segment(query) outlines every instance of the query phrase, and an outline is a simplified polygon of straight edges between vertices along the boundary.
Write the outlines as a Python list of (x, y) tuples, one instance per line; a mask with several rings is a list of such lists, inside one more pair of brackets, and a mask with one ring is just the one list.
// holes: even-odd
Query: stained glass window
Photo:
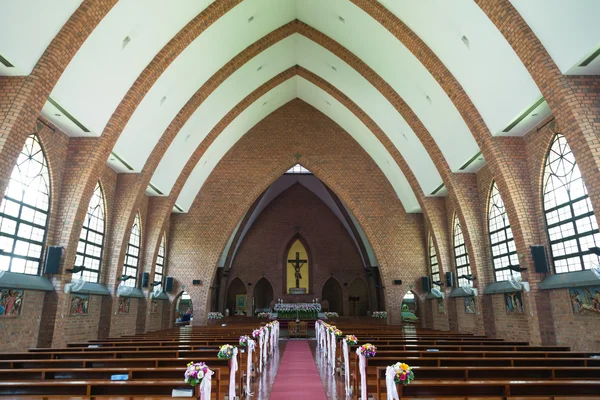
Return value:
[(129, 276), (133, 277), (124, 282), (128, 286), (136, 287), (138, 276), (138, 269), (140, 253), (140, 249), (141, 229), (139, 213), (137, 213), (135, 217), (130, 236), (125, 257), (123, 274)]
[(463, 233), (457, 215), (454, 215), (454, 250), (455, 262), (458, 286), (472, 286), (470, 281), (464, 277), (471, 275), (470, 263), (468, 253), (465, 242)]
[(98, 182), (91, 197), (81, 231), (76, 256), (75, 267), (80, 266), (85, 267), (85, 270), (73, 275), (72, 280), (82, 279), (86, 281), (95, 283), (99, 282), (104, 240), (105, 228), (105, 209), (104, 198), (100, 182)]
[(599, 257), (590, 253), (589, 248), (600, 246), (600, 236), (597, 222), (587, 190), (574, 156), (564, 136), (558, 133), (553, 139), (545, 164), (543, 186), (543, 204), (551, 250), (552, 259), (556, 273), (572, 272), (597, 266), (599, 262)]
[(429, 252), (430, 264), (431, 272), (432, 284), (439, 289), (441, 289), (441, 285), (436, 284), (432, 282), (440, 281), (440, 275), (438, 262), (435, 248), (432, 235), (430, 233), (429, 238)]
[(162, 285), (164, 272), (165, 258), (166, 251), (165, 244), (165, 232), (163, 234), (156, 261), (154, 278), (154, 282), (162, 282), (157, 287), (162, 289)]
[(13, 169), (7, 189), (0, 205), (0, 270), (35, 275), (39, 275), (48, 224), (50, 201), (50, 185), (48, 165), (38, 137), (31, 134), (26, 140), (22, 150)]
[(488, 226), (492, 256), (492, 260), (496, 281), (505, 281), (510, 279), (511, 277), (520, 278), (521, 274), (509, 268), (510, 266), (515, 267), (519, 267), (519, 262), (514, 239), (504, 204), (497, 186), (496, 182), (493, 182), (489, 197)]
[(300, 164), (296, 164), (285, 173), (288, 174), (312, 174), (309, 170), (305, 168), (301, 165)]

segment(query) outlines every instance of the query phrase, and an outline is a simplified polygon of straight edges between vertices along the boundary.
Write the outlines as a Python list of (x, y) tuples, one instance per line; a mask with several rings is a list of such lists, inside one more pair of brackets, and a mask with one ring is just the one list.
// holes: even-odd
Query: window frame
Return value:
[[(436, 250), (435, 245), (432, 234), (430, 232), (429, 237), (429, 265), (432, 287), (435, 285), (441, 291), (442, 286), (434, 283), (434, 281), (441, 281), (441, 273), (439, 267), (439, 263)], [(437, 267), (437, 271), (434, 272), (434, 266)], [(437, 279), (433, 276), (437, 275)], [(432, 249), (434, 254), (432, 256)], [(433, 259), (435, 258), (435, 264)]]
[[(159, 285), (156, 285), (162, 289), (164, 284), (164, 280), (166, 260), (166, 256), (167, 252), (166, 247), (166, 232), (163, 232), (155, 264), (153, 283), (157, 281), (157, 275), (160, 275)], [(161, 273), (156, 273), (156, 269), (159, 265), (161, 268)], [(162, 258), (162, 263), (159, 263), (159, 258)], [(163, 254), (161, 255), (161, 249)]]
[[(491, 184), (488, 197), (488, 206), (487, 221), (488, 235), (493, 272), (495, 281), (498, 282), (506, 281), (512, 278), (521, 279), (521, 273), (513, 270), (509, 266), (503, 267), (498, 267), (495, 261), (507, 256), (509, 260), (509, 265), (518, 268), (520, 267), (516, 245), (509, 218), (499, 189), (495, 180)], [(491, 226), (492, 220), (492, 210), (494, 206), (499, 214), (493, 217), (503, 221), (503, 226), (493, 231)], [(501, 246), (506, 245), (507, 252), (494, 255), (494, 246)], [(505, 240), (500, 240), (494, 243), (492, 235), (504, 232)], [(503, 271), (509, 271), (510, 275), (509, 279), (499, 279), (498, 274), (504, 275)], [(509, 245), (512, 241), (514, 244), (514, 249), (512, 252)], [(517, 262), (516, 264), (511, 263), (514, 256)], [(497, 193), (496, 199), (499, 199), (499, 203), (494, 197)]]
[[(124, 282), (126, 286), (138, 287), (140, 257), (142, 242), (142, 227), (141, 216), (138, 210), (134, 219), (130, 233), (126, 249), (123, 266), (123, 275), (133, 276), (133, 286), (131, 283), (131, 278)], [(136, 265), (129, 264), (130, 257), (136, 259)], [(137, 255), (132, 254), (130, 251), (131, 248), (137, 248)], [(138, 245), (132, 244), (132, 240), (137, 236)], [(134, 275), (127, 271), (131, 269), (136, 270)], [(136, 235), (134, 228), (137, 226), (139, 234)]]
[[(85, 219), (81, 230), (86, 229), (86, 239), (81, 239), (81, 231), (78, 241), (78, 246), (76, 252), (76, 261), (78, 256), (83, 256), (83, 265), (86, 269), (79, 273), (72, 275), (80, 275), (80, 279), (84, 280), (91, 283), (100, 283), (101, 278), (102, 264), (104, 253), (104, 247), (106, 236), (106, 199), (101, 181), (98, 180), (87, 207)], [(102, 222), (103, 232), (98, 231), (85, 226), (85, 221), (89, 221), (93, 214), (89, 214), (90, 206), (93, 199), (96, 194), (96, 189), (99, 189), (100, 197), (100, 201), (99, 203), (102, 208)], [(103, 237), (100, 246), (100, 255), (98, 256), (86, 253), (87, 245), (98, 246), (97, 244), (89, 240), (89, 235), (90, 231), (95, 234), (99, 234)], [(96, 270), (85, 265), (85, 259), (88, 258), (98, 260), (98, 269)], [(86, 280), (84, 277), (85, 272), (98, 275), (96, 280)], [(79, 245), (82, 241), (85, 245), (83, 254), (79, 252)]]
[[(454, 263), (456, 276), (456, 280), (458, 287), (462, 287), (461, 282), (466, 282), (468, 286), (472, 287), (472, 281), (470, 281), (465, 278), (459, 278), (459, 276), (466, 275), (472, 275), (470, 264), (470, 260), (466, 243), (460, 222), (456, 213), (453, 221), (453, 245)], [(467, 261), (465, 264), (458, 265), (458, 257), (462, 257), (465, 256)], [(464, 247), (464, 253), (457, 255), (457, 248)], [(456, 242), (459, 235), (462, 239), (462, 244), (457, 245)], [(466, 268), (467, 273), (459, 273), (459, 269), (463, 270), (461, 269)], [(457, 226), (461, 230), (457, 235)]]
[[(16, 273), (34, 276), (40, 276), (42, 272), (43, 264), (45, 257), (46, 244), (48, 236), (49, 225), (52, 209), (52, 180), (50, 168), (44, 147), (38, 135), (35, 133), (27, 136), (26, 140), (19, 154), (21, 156), (26, 148), (28, 140), (31, 140), (39, 146), (42, 157), (42, 169), (35, 179), (42, 175), (44, 170), (47, 172), (47, 182), (46, 186), (47, 190), (48, 208), (44, 210), (33, 205), (24, 202), (24, 199), (19, 201), (7, 195), (12, 179), (12, 175), (17, 167), (18, 159), (13, 167), (10, 178), (3, 197), (0, 203), (0, 207), (7, 200), (12, 202), (18, 205), (19, 209), (17, 217), (4, 213), (0, 213), (0, 223), (4, 218), (15, 222), (14, 234), (0, 233), (0, 236), (13, 240), (12, 251), (3, 251), (0, 256), (6, 257), (10, 257), (7, 272)], [(18, 241), (40, 246), (40, 252), (39, 259), (26, 255), (15, 254), (15, 247)], [(41, 242), (23, 237), (18, 235), (21, 224), (30, 226), (34, 228), (43, 230), (43, 236)], [(23, 272), (16, 272), (12, 270), (14, 259), (37, 262), (38, 265), (36, 273), (28, 273), (26, 265)], [(34, 213), (39, 212), (46, 215), (44, 226), (38, 224), (33, 221), (28, 221), (22, 217), (24, 207), (31, 209)], [(25, 154), (29, 161), (33, 160), (32, 154)]]
[[(600, 234), (600, 229), (596, 228), (582, 233), (578, 232), (577, 221), (589, 218), (598, 224), (589, 195), (588, 189), (579, 169), (578, 163), (565, 136), (556, 132), (551, 141), (544, 160), (542, 175), (541, 195), (546, 237), (548, 241), (550, 253), (550, 257), (553, 265), (553, 273), (558, 274), (570, 273), (587, 270), (584, 256), (593, 255), (591, 251), (587, 250), (583, 251), (580, 238), (591, 237), (597, 246), (600, 246), (600, 240), (596, 241), (593, 236)], [(571, 190), (570, 185), (577, 180), (571, 179), (563, 186), (568, 186), (567, 193), (570, 200), (546, 209), (546, 198), (548, 194), (557, 191), (556, 187), (550, 192), (546, 192), (546, 188), (552, 175), (556, 176), (556, 179), (560, 179), (551, 169), (550, 156), (553, 152), (563, 159), (565, 154), (572, 154), (574, 162), (573, 166), (569, 173), (570, 175), (576, 167), (579, 173), (581, 184), (584, 190), (585, 194), (571, 199)], [(576, 253), (571, 253), (563, 255), (555, 256), (553, 249), (553, 245), (560, 243), (567, 243), (574, 239), (578, 250)], [(551, 229), (563, 226), (567, 226), (570, 224), (573, 228), (574, 234), (568, 236), (553, 240), (550, 233)], [(548, 223), (548, 214), (567, 207), (571, 214), (570, 218), (560, 220), (551, 224)], [(570, 265), (565, 266), (566, 270), (558, 272), (556, 262), (570, 259), (579, 259), (579, 269), (572, 269)], [(575, 211), (574, 205), (586, 199), (591, 211), (577, 215)], [(564, 147), (559, 143), (560, 139), (564, 140)], [(600, 262), (600, 257), (597, 256), (597, 262)], [(556, 151), (555, 145), (557, 145), (559, 152)], [(566, 148), (569, 152), (563, 152)]]

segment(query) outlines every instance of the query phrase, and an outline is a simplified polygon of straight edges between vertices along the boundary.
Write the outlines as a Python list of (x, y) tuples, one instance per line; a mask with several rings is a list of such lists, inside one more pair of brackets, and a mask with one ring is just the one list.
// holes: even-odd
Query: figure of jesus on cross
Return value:
[(288, 260), (288, 263), (291, 263), (295, 270), (296, 288), (300, 288), (300, 281), (302, 278), (300, 271), (301, 266), (309, 260), (301, 259), (300, 258), (299, 252), (296, 252), (296, 257), (297, 258)]

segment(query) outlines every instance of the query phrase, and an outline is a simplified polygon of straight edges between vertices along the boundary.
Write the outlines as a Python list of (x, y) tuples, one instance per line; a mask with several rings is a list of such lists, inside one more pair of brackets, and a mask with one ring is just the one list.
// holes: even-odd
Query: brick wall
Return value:
[[(347, 299), (350, 286), (356, 278), (365, 278), (365, 271), (355, 245), (340, 221), (327, 206), (312, 192), (301, 184), (295, 184), (275, 198), (262, 212), (246, 235), (234, 260), (229, 276), (229, 283), (239, 277), (246, 287), (248, 282), (254, 285), (263, 275), (272, 283), (275, 300), (285, 294), (285, 273), (288, 245), (295, 237), (297, 230), (308, 246), (310, 257), (311, 274), (309, 279), (310, 293), (312, 297), (323, 298), (323, 286), (329, 278), (334, 277), (342, 286), (345, 305), (343, 310), (330, 310), (348, 315)], [(303, 273), (307, 272), (304, 266)]]
[(40, 291), (24, 290), (23, 295), (23, 300), (21, 308), (21, 315), (13, 317), (4, 317), (0, 318), (0, 328), (3, 333), (0, 343), (0, 350), (4, 352), (13, 351), (22, 351), (32, 347), (37, 347), (38, 343), (39, 329), (42, 311), (41, 303), (42, 305), (46, 293)]

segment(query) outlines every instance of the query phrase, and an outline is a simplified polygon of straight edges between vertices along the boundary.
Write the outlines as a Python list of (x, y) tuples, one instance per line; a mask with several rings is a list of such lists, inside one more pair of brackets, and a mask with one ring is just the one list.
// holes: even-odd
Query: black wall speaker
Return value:
[(59, 273), (60, 261), (62, 253), (62, 247), (58, 246), (49, 246), (47, 250), (44, 267), (44, 274), (55, 274)]
[(396, 285), (400, 285), (402, 284), (402, 280), (393, 280), (393, 284)]
[(141, 285), (143, 288), (147, 288), (149, 283), (149, 278), (150, 274), (148, 272), (144, 272), (142, 275)]
[(421, 278), (421, 283), (423, 292), (427, 293), (431, 290), (431, 286), (430, 279), (428, 276), (424, 276), (422, 277)]
[(202, 283), (202, 281), (198, 279), (199, 280), (193, 280), (192, 283), (194, 285), (201, 285)]
[(445, 277), (446, 275), (446, 286), (449, 288), (453, 288), (454, 286), (454, 273), (452, 272), (446, 272)]
[(167, 276), (165, 280), (165, 287), (164, 291), (167, 293), (168, 293), (172, 292), (173, 288), (173, 281), (174, 281), (173, 277), (169, 276)]
[(531, 252), (534, 263), (535, 268), (535, 272), (540, 273), (549, 273), (549, 266), (547, 261), (545, 247), (543, 246), (531, 246)]

